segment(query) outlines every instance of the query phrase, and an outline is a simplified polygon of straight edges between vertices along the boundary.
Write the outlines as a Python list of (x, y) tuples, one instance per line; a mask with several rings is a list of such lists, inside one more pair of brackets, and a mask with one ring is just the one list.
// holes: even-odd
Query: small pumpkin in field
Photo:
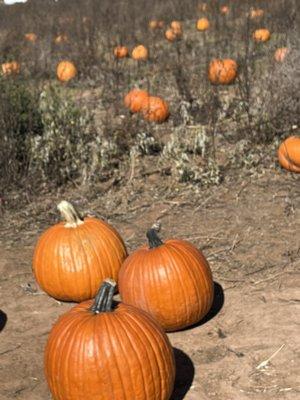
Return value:
[(269, 40), (271, 36), (271, 34), (269, 30), (264, 28), (260, 28), (262, 29), (258, 29), (253, 32), (253, 37), (254, 41), (259, 42), (265, 42)]
[(46, 230), (39, 239), (34, 251), (33, 264), (33, 271), (36, 279), (41, 288), (51, 296), (59, 300), (79, 302), (94, 297), (100, 284), (108, 275), (116, 279), (121, 265), (127, 255), (124, 243), (117, 231), (109, 224), (101, 220), (90, 217), (82, 218), (72, 205), (63, 200), (58, 207), (66, 222), (59, 223)]
[(132, 89), (125, 97), (124, 99), (124, 103), (125, 107), (129, 108), (132, 113), (140, 112), (144, 103), (148, 98), (149, 96), (148, 92), (140, 89)]
[(128, 48), (125, 46), (123, 46), (119, 45), (114, 48), (114, 54), (115, 58), (124, 58), (128, 56), (129, 52), (128, 53)]
[(169, 400), (173, 390), (175, 375), (175, 364), (173, 350), (168, 338), (157, 322), (144, 312), (134, 307), (122, 303), (114, 304), (113, 299), (115, 284), (111, 279), (105, 279), (94, 301), (87, 301), (77, 305), (60, 317), (52, 329), (48, 338), (44, 355), (45, 375), (52, 395), (55, 400), (77, 400), (81, 399), (90, 400), (114, 400)]
[(282, 142), (278, 150), (278, 157), (280, 165), (284, 168), (292, 172), (300, 173), (300, 137), (292, 136), (288, 138), (283, 142)]
[(238, 67), (236, 61), (232, 59), (215, 59), (210, 62), (209, 66), (208, 75), (210, 81), (214, 84), (224, 84), (224, 85), (232, 83), (236, 79), (237, 75), (237, 71)]
[(250, 9), (250, 13), (249, 15), (251, 19), (254, 19), (262, 17), (264, 14), (264, 10), (262, 9), (256, 9), (252, 8)]
[(182, 25), (180, 21), (177, 21), (175, 20), (170, 23), (170, 27), (174, 32), (177, 35), (181, 36), (182, 34)]
[(74, 64), (73, 62), (65, 60), (66, 61), (61, 61), (57, 66), (56, 74), (58, 79), (63, 82), (67, 82), (72, 79), (77, 75), (77, 69)]
[(176, 40), (178, 37), (174, 31), (170, 28), (165, 31), (165, 37), (168, 41), (172, 42)]
[(165, 121), (169, 116), (169, 107), (166, 101), (159, 97), (154, 96), (150, 96), (146, 99), (145, 99), (142, 105), (141, 111), (145, 119), (151, 122), (161, 123)]
[(160, 20), (150, 20), (148, 25), (151, 30), (159, 29), (163, 27), (164, 25), (164, 21)]
[(11, 75), (15, 75), (19, 74), (20, 70), (20, 63), (19, 63), (16, 61), (10, 61), (12, 62), (8, 62), (1, 64), (2, 74), (6, 76)]
[(206, 12), (208, 9), (208, 5), (205, 3), (200, 3), (198, 6), (198, 10), (204, 12)]
[(147, 233), (149, 244), (138, 249), (127, 258), (120, 269), (119, 278), (119, 290), (122, 300), (126, 303), (143, 309), (155, 318), (166, 331), (175, 331), (194, 324), (201, 320), (209, 311), (213, 302), (214, 286), (211, 272), (208, 262), (200, 251), (190, 243), (182, 240), (170, 239), (162, 242), (154, 229), (150, 229)]
[(133, 48), (135, 49), (132, 50), (132, 54), (131, 54), (133, 59), (140, 61), (140, 60), (143, 61), (147, 60), (149, 55), (148, 53), (148, 49), (143, 45), (139, 45)]
[(197, 30), (202, 31), (203, 31), (207, 30), (210, 26), (209, 20), (206, 18), (204, 17), (199, 19), (198, 18), (196, 26)]
[(68, 41), (68, 36), (65, 34), (61, 34), (57, 36), (56, 36), (54, 40), (54, 43), (57, 44), (67, 43)]
[(25, 40), (30, 42), (35, 43), (37, 40), (37, 36), (36, 34), (31, 32), (32, 33), (26, 33), (24, 36)]
[(279, 62), (283, 62), (287, 55), (289, 50), (287, 47), (282, 47), (284, 48), (279, 48), (275, 50), (274, 57), (275, 61)]
[(220, 13), (223, 15), (227, 15), (229, 12), (229, 7), (226, 5), (224, 5), (220, 7)]

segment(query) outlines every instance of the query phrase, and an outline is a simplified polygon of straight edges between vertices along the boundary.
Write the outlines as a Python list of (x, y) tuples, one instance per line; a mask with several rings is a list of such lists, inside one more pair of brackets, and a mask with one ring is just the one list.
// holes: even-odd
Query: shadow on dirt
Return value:
[(7, 320), (7, 316), (1, 309), (0, 312), (0, 333), (3, 330), (6, 324)]
[(194, 378), (195, 372), (194, 366), (192, 360), (181, 350), (174, 348), (174, 352), (176, 365), (176, 373), (174, 390), (170, 400), (180, 400), (184, 399), (186, 394), (189, 390), (192, 384)]

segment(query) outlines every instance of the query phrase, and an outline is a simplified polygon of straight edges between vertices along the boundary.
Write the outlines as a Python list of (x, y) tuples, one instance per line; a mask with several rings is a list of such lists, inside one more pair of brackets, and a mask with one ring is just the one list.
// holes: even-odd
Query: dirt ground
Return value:
[[(300, 399), (299, 316), (300, 218), (300, 181), (298, 176), (271, 168), (260, 176), (229, 179), (220, 186), (200, 190), (198, 194), (189, 189), (177, 191), (175, 186), (163, 195), (158, 176), (147, 176), (139, 187), (122, 189), (107, 187), (93, 200), (78, 189), (63, 194), (86, 210), (93, 211), (107, 219), (119, 230), (131, 250), (144, 243), (146, 229), (158, 219), (162, 224), (161, 238), (176, 237), (189, 240), (203, 250), (210, 263), (214, 275), (216, 294), (213, 308), (207, 318), (196, 326), (181, 332), (168, 334), (175, 349), (177, 368), (176, 386), (172, 399), (200, 400), (289, 399)], [(52, 325), (58, 316), (70, 308), (73, 304), (62, 304), (42, 293), (37, 288), (31, 270), (32, 253), (39, 233), (57, 220), (55, 206), (62, 194), (40, 196), (44, 200), (32, 199), (23, 207), (18, 207), (19, 197), (11, 198), (12, 207), (4, 210), (0, 230), (0, 322), (0, 399), (46, 400), (51, 398), (43, 374), (43, 348)]]

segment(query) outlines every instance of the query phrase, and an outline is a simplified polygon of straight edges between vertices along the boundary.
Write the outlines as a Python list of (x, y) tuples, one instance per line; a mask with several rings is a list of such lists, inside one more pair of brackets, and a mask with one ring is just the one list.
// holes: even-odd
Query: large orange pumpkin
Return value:
[(35, 248), (33, 260), (33, 272), (40, 287), (51, 296), (59, 300), (79, 302), (94, 297), (101, 282), (108, 276), (117, 279), (120, 267), (127, 255), (125, 246), (118, 232), (106, 222), (95, 218), (81, 218), (78, 213), (70, 203), (62, 201), (58, 207), (66, 222), (59, 223), (46, 230), (40, 238)]
[(300, 173), (300, 137), (295, 136), (291, 136), (284, 141), (280, 146), (278, 150), (278, 156), (280, 165), (284, 168), (292, 172)]
[(138, 89), (133, 89), (125, 96), (124, 101), (125, 106), (130, 109), (131, 112), (134, 113), (141, 111), (143, 105), (145, 100), (148, 99), (149, 95), (147, 91), (142, 90)]
[(141, 112), (142, 112), (145, 119), (149, 121), (154, 122), (160, 123), (165, 121), (169, 116), (169, 109), (168, 105), (162, 98), (154, 96), (150, 96), (144, 100), (142, 105)]
[(204, 31), (208, 29), (210, 25), (209, 20), (206, 18), (201, 18), (199, 19), (198, 20), (196, 25), (197, 29), (197, 30), (202, 31)]
[(289, 50), (287, 47), (282, 47), (284, 48), (279, 48), (275, 51), (274, 56), (275, 61), (279, 62), (283, 62), (287, 55)]
[(120, 303), (116, 305), (112, 302), (115, 283), (106, 279), (94, 301), (86, 301), (76, 306), (60, 317), (52, 329), (47, 342), (44, 359), (45, 367), (45, 375), (54, 400), (109, 400), (169, 400), (173, 389), (175, 374), (175, 366), (173, 350), (167, 336), (157, 322), (144, 312), (134, 307)]
[(264, 28), (260, 28), (262, 29), (258, 29), (253, 32), (253, 39), (257, 42), (265, 42), (269, 40), (271, 36), (271, 34), (269, 30)]
[(132, 58), (139, 61), (141, 60), (143, 61), (148, 59), (148, 49), (143, 45), (137, 45), (132, 51)]
[(128, 56), (128, 48), (125, 46), (119, 46), (121, 45), (114, 47), (114, 56), (117, 58), (124, 58)]
[(63, 82), (66, 82), (74, 78), (77, 74), (77, 70), (73, 62), (64, 60), (66, 61), (61, 61), (57, 66), (57, 71), (56, 71), (58, 79)]
[(208, 263), (202, 253), (190, 243), (180, 240), (172, 239), (162, 242), (157, 235), (156, 230), (150, 229), (147, 234), (149, 245), (142, 247), (131, 254), (125, 261), (121, 268), (119, 275), (119, 289), (122, 301), (145, 310), (155, 318), (165, 330), (170, 331), (181, 329), (196, 323), (204, 317), (210, 309), (213, 301), (214, 288), (211, 271)]
[(182, 26), (181, 22), (175, 20), (170, 23), (170, 27), (174, 32), (176, 35), (181, 36), (182, 34)]
[(228, 84), (232, 83), (235, 79), (237, 75), (237, 71), (238, 67), (236, 61), (235, 61), (231, 59), (215, 59), (210, 62), (208, 74), (209, 80), (214, 84)]
[(37, 35), (34, 33), (26, 33), (24, 36), (25, 40), (29, 41), (30, 42), (35, 43), (37, 40)]
[(1, 66), (3, 76), (4, 75), (14, 75), (19, 74), (20, 70), (20, 65), (17, 61), (13, 61), (11, 62), (3, 63)]
[(165, 37), (168, 41), (172, 42), (176, 40), (178, 37), (174, 31), (170, 28), (165, 31)]

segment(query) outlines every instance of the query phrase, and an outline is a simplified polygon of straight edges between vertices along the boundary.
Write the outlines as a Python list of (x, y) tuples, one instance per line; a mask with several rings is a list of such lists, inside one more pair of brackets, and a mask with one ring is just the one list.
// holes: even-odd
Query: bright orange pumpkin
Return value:
[(292, 172), (300, 173), (300, 137), (292, 136), (288, 138), (283, 142), (282, 142), (278, 150), (278, 156), (280, 165), (284, 168)]
[(148, 49), (143, 45), (139, 45), (135, 47), (134, 48), (132, 51), (132, 58), (139, 61), (141, 60), (144, 61), (148, 59)]
[(66, 61), (61, 61), (57, 66), (57, 71), (56, 71), (58, 79), (63, 82), (66, 82), (74, 78), (77, 74), (77, 70), (73, 62), (64, 60)]
[(29, 41), (30, 42), (35, 43), (37, 40), (37, 35), (34, 33), (26, 33), (24, 36), (25, 40)]
[(271, 34), (269, 30), (264, 28), (260, 28), (262, 29), (258, 29), (253, 32), (253, 39), (257, 42), (265, 42), (269, 40), (271, 36)]
[(173, 30), (176, 35), (181, 36), (182, 34), (182, 26), (181, 22), (177, 21), (175, 21), (175, 20), (171, 22), (170, 27)]
[(228, 84), (232, 83), (236, 79), (238, 66), (237, 65), (236, 61), (235, 61), (231, 59), (215, 59), (210, 62), (208, 74), (209, 80), (214, 84)]
[(125, 46), (119, 46), (121, 45), (114, 47), (114, 56), (117, 58), (123, 58), (127, 57), (129, 52), (128, 53), (128, 48)]
[(170, 28), (165, 31), (165, 36), (167, 40), (171, 42), (175, 41), (178, 37), (174, 31)]
[(19, 74), (20, 70), (20, 64), (16, 61), (13, 61), (5, 63), (1, 64), (2, 74), (7, 76), (8, 75), (14, 75)]
[(119, 290), (123, 302), (143, 309), (156, 319), (166, 331), (175, 331), (194, 324), (201, 320), (209, 311), (213, 302), (214, 286), (211, 272), (208, 262), (200, 251), (191, 244), (185, 241), (173, 239), (162, 242), (154, 229), (150, 229), (147, 233), (149, 244), (133, 252), (124, 262), (119, 273)]
[(274, 59), (278, 62), (283, 62), (287, 55), (289, 50), (287, 47), (282, 47), (284, 48), (279, 48), (275, 51), (274, 55)]
[(168, 105), (162, 98), (154, 96), (150, 96), (144, 100), (142, 106), (141, 111), (145, 119), (152, 122), (162, 123), (163, 122), (169, 117), (169, 109)]
[(197, 29), (197, 30), (202, 31), (204, 31), (208, 29), (210, 25), (209, 20), (206, 18), (201, 18), (199, 19), (198, 20), (196, 25)]
[(40, 287), (51, 296), (59, 300), (79, 302), (94, 297), (102, 281), (108, 276), (117, 279), (120, 267), (127, 255), (125, 246), (120, 236), (114, 228), (104, 221), (89, 217), (82, 219), (70, 203), (62, 201), (58, 207), (66, 222), (59, 223), (46, 230), (40, 238), (35, 248), (33, 260), (33, 272)]
[(158, 323), (146, 313), (134, 307), (121, 303), (113, 305), (113, 294), (115, 283), (106, 279), (94, 301), (86, 301), (76, 306), (60, 317), (52, 329), (48, 338), (44, 357), (45, 375), (54, 400), (77, 400), (81, 399), (90, 400), (169, 400), (173, 390), (175, 375), (175, 364), (173, 350), (168, 338)]
[(148, 99), (149, 95), (148, 92), (140, 89), (133, 89), (125, 96), (124, 101), (125, 107), (129, 108), (132, 113), (135, 113), (141, 111), (143, 105), (145, 100)]

